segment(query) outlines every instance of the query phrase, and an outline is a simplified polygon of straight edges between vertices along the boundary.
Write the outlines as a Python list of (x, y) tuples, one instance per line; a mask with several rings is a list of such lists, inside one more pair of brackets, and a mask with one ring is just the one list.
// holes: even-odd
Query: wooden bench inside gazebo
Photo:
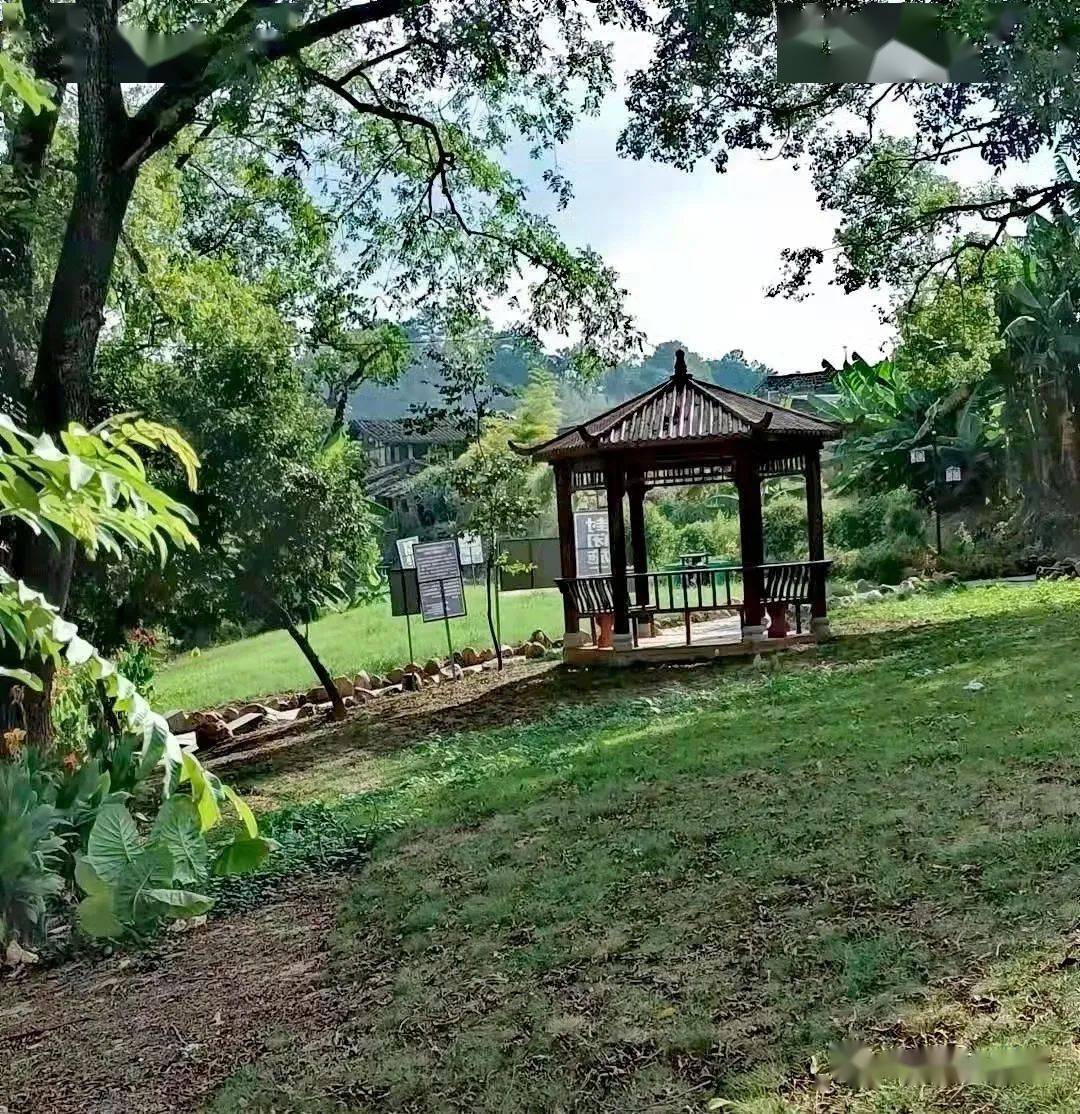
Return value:
[[(813, 416), (695, 379), (688, 373), (681, 349), (676, 355), (674, 374), (659, 385), (540, 445), (514, 448), (554, 468), (562, 576), (557, 582), (564, 601), (564, 660), (574, 664), (625, 664), (635, 661), (685, 661), (778, 649), (827, 635), (826, 578), (830, 564), (824, 553), (820, 456), (823, 443), (841, 435), (837, 427)], [(715, 566), (695, 560), (676, 570), (648, 570), (644, 506), (646, 492), (656, 487), (712, 484), (732, 481), (738, 492), (741, 558), (738, 565)], [(781, 475), (805, 478), (809, 559), (802, 561), (766, 563), (761, 482)], [(578, 575), (573, 501), (576, 492), (606, 492), (611, 572), (601, 575)], [(682, 617), (673, 628), (659, 625), (662, 616)], [(626, 516), (629, 521), (629, 566), (627, 558)]]

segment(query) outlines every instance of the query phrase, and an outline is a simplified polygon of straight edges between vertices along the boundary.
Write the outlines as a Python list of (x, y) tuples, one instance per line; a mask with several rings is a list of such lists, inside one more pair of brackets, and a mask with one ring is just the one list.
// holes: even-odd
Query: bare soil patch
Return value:
[(341, 1004), (325, 977), (327, 939), (345, 886), (341, 879), (324, 879), (316, 886), (309, 883), (282, 891), (274, 903), (244, 915), (221, 919), (182, 935), (171, 936), (150, 951), (73, 964), (0, 982), (0, 1109), (15, 1114), (149, 1114), (197, 1109), (223, 1078), (271, 1051), (281, 1051), (293, 1043), (310, 1048), (335, 1030)]

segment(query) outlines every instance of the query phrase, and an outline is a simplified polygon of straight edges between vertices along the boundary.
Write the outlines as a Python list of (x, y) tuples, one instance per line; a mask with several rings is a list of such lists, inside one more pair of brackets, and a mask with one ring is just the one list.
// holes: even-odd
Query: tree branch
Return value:
[[(186, 80), (167, 83), (143, 105), (132, 121), (133, 142), (122, 169), (133, 169), (165, 146), (191, 121), (199, 104), (222, 85), (222, 69), (229, 56), (238, 49), (246, 49), (263, 0), (246, 0), (216, 35), (220, 43), (219, 48), (209, 53), (195, 74)], [(417, 6), (427, 0), (369, 0), (314, 20), (271, 41), (255, 59), (264, 63), (288, 56), (296, 56), (304, 49), (346, 31), (391, 18)]]

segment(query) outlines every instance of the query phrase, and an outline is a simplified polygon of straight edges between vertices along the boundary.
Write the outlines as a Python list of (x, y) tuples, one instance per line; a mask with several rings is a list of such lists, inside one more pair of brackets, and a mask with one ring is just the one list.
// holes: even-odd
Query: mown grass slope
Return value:
[[(216, 1110), (727, 1111), (755, 1114), (788, 1112), (1073, 1111), (1080, 1109), (1080, 1072), (1075, 1043), (1080, 1023), (1080, 668), (1080, 591), (1058, 586), (976, 589), (852, 610), (837, 617), (843, 640), (769, 665), (628, 680), (625, 697), (600, 704), (564, 703), (508, 728), (427, 740), (413, 748), (358, 764), (352, 788), (338, 771), (322, 793), (316, 765), (299, 786), (340, 831), (375, 839), (374, 855), (341, 910), (328, 977), (348, 1003), (348, 1020), (315, 1049), (288, 1038), (218, 1093)], [(870, 1092), (823, 1080), (844, 1039), (882, 1049), (963, 1041), (987, 1051), (1046, 1048), (1050, 1063), (1026, 1081), (1000, 1088), (974, 1083), (933, 1089), (891, 1084)], [(303, 828), (301, 803), (289, 823)]]
[[(160, 708), (198, 710), (233, 701), (311, 687), (317, 683), (301, 653), (285, 631), (274, 631), (177, 658), (160, 672), (155, 684), (156, 703)], [(382, 672), (408, 661), (408, 639), (405, 618), (391, 616), (389, 600), (382, 600), (344, 612), (331, 614), (310, 625), (309, 640), (334, 675), (359, 671)], [(555, 589), (501, 595), (503, 641), (522, 640), (539, 627), (555, 638), (562, 632), (562, 609)], [(466, 586), (468, 616), (450, 622), (453, 647), (490, 645), (483, 588)], [(411, 620), (414, 655), (420, 660), (447, 653), (446, 627), (442, 622), (425, 623), (415, 615)]]

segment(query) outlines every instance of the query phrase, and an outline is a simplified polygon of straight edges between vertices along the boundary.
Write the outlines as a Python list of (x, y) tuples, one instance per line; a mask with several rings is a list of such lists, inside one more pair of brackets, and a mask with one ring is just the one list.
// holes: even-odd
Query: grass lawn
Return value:
[[(888, 1114), (940, 1111), (1075, 1112), (1080, 1105), (1080, 762), (1080, 590), (1068, 584), (1024, 589), (978, 588), (837, 613), (842, 639), (817, 651), (744, 667), (623, 676), (605, 702), (526, 707), (516, 726), (439, 738), (381, 757), (357, 752), (351, 764), (262, 777), (252, 788), (267, 801), (293, 803), (266, 816), (287, 862), (318, 833), (325, 854), (338, 842), (374, 839), (374, 853), (340, 911), (326, 978), (348, 1002), (347, 1019), (314, 1048), (280, 1033), (279, 1043), (219, 1089), (213, 1110), (730, 1111), (748, 1114), (830, 1111)], [(996, 1089), (980, 1083), (936, 1089), (888, 1084), (872, 1092), (820, 1080), (844, 1039), (883, 1049), (960, 1041), (987, 1053), (1045, 1048), (1050, 1061), (1030, 1079)]]
[[(178, 658), (161, 671), (155, 682), (155, 703), (163, 709), (199, 710), (228, 702), (314, 686), (318, 682), (288, 634), (276, 631)], [(360, 671), (384, 672), (409, 660), (405, 618), (391, 618), (388, 599), (343, 613), (332, 614), (310, 625), (309, 638), (333, 675)], [(541, 627), (553, 638), (562, 634), (562, 608), (556, 589), (501, 595), (502, 634), (504, 641), (519, 640)], [(483, 587), (467, 586), (467, 617), (450, 622), (454, 647), (490, 645)], [(414, 654), (419, 660), (448, 652), (444, 623), (425, 623), (418, 617), (411, 618)]]

